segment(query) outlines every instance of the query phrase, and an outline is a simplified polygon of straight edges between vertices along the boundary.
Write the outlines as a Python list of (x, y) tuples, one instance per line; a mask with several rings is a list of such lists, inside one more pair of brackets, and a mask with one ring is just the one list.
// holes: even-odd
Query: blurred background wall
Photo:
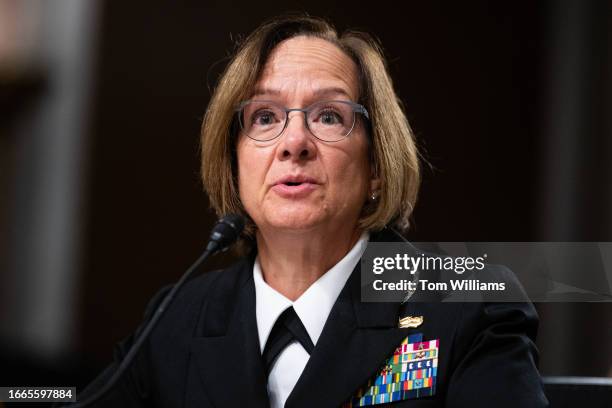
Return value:
[[(307, 8), (294, 1), (249, 2), (115, 2), (99, 0), (0, 0), (0, 368), (0, 385), (84, 385), (111, 360), (113, 344), (128, 335), (140, 321), (146, 302), (160, 286), (175, 281), (200, 253), (215, 218), (200, 185), (198, 147), (200, 121), (216, 81), (235, 43), (268, 17), (288, 11), (304, 11), (329, 18), (337, 27), (363, 29), (381, 38), (395, 84), (426, 160), (423, 186), (409, 238), (418, 241), (612, 241), (612, 6), (606, 1), (484, 2), (404, 2), (310, 1)], [(575, 303), (567, 304), (539, 304), (541, 368), (543, 375), (612, 376), (612, 304)], [(574, 353), (577, 344), (591, 354)], [(229, 261), (221, 259), (210, 264), (212, 268)]]

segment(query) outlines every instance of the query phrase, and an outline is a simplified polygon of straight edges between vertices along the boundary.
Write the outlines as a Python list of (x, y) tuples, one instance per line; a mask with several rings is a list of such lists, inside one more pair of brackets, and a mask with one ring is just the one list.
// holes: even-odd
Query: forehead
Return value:
[(289, 97), (298, 96), (305, 98), (327, 96), (332, 97), (335, 95), (355, 101), (359, 98), (359, 89), (357, 67), (353, 60), (337, 46), (326, 40), (312, 37), (300, 36), (283, 41), (273, 49), (255, 86), (254, 95), (277, 95)]

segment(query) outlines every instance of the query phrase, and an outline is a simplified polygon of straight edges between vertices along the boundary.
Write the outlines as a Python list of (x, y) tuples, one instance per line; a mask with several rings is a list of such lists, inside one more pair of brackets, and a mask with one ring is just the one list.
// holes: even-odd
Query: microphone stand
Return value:
[(87, 399), (70, 405), (65, 405), (65, 407), (76, 408), (86, 407), (99, 399), (113, 387), (129, 366), (165, 311), (171, 303), (178, 292), (182, 287), (190, 278), (193, 273), (210, 255), (222, 251), (227, 250), (232, 243), (238, 238), (244, 226), (244, 221), (241, 216), (235, 215), (228, 215), (220, 220), (213, 229), (210, 240), (205, 251), (200, 256), (190, 267), (165, 297), (143, 330), (135, 341), (115, 372), (102, 388), (101, 388)]

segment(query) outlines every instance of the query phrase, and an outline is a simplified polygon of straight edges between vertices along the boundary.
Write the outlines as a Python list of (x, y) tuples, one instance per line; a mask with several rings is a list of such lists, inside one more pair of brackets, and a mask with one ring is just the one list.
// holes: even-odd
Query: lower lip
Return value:
[(292, 186), (284, 184), (277, 184), (272, 187), (273, 191), (282, 197), (287, 198), (301, 198), (306, 196), (316, 189), (318, 185), (313, 183), (300, 183), (302, 184)]

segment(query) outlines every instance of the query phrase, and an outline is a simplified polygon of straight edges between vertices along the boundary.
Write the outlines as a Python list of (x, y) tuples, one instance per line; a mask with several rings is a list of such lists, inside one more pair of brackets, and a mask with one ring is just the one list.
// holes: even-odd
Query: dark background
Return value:
[[(79, 178), (71, 192), (55, 191), (50, 194), (72, 194), (77, 197), (68, 232), (60, 225), (48, 244), (36, 244), (36, 221), (50, 216), (44, 200), (36, 200), (37, 173), (34, 157), (46, 157), (63, 145), (36, 148), (31, 134), (45, 131), (27, 125), (54, 91), (53, 58), (2, 81), (1, 158), (0, 254), (3, 259), (3, 328), (0, 346), (2, 385), (85, 384), (110, 361), (114, 344), (134, 330), (150, 297), (163, 285), (177, 280), (201, 251), (215, 218), (199, 181), (199, 124), (215, 83), (236, 41), (271, 16), (289, 11), (304, 11), (329, 18), (338, 28), (362, 29), (376, 35), (383, 44), (395, 85), (424, 156), (423, 183), (409, 238), (418, 241), (612, 241), (612, 28), (612, 7), (606, 2), (405, 2), (378, 1), (371, 3), (309, 1), (307, 9), (295, 2), (193, 2), (93, 2), (83, 33), (88, 36), (86, 63), (77, 72), (88, 71), (82, 105), (75, 107), (81, 126), (75, 133), (81, 146), (74, 169)], [(541, 371), (544, 375), (612, 376), (612, 304), (539, 304)], [(41, 283), (34, 277), (56, 273), (44, 257), (63, 232), (74, 236), (66, 262), (73, 271), (70, 284), (44, 292), (59, 299), (69, 287), (72, 301), (62, 325), (71, 333), (52, 347), (37, 347), (41, 341), (19, 341), (37, 334), (20, 327), (33, 313), (18, 299)], [(57, 114), (69, 129), (70, 115)], [(78, 79), (60, 86), (82, 86)], [(576, 353), (577, 344), (589, 354)], [(210, 268), (225, 262), (217, 259)]]

